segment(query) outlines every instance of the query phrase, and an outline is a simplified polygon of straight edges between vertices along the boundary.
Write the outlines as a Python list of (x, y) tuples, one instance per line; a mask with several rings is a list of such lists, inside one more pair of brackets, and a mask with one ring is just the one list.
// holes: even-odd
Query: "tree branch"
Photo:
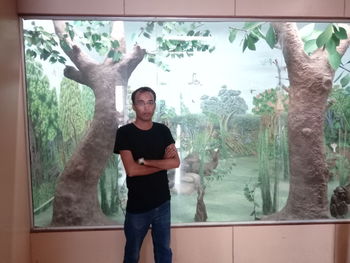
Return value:
[(121, 69), (123, 73), (126, 74), (127, 79), (129, 78), (132, 73), (138, 65), (143, 59), (145, 54), (146, 54), (146, 50), (145, 49), (141, 49), (140, 46), (136, 45), (135, 45), (132, 52), (127, 54), (122, 60), (119, 64), (120, 66), (120, 71)]
[(271, 24), (275, 30), (284, 55), (285, 61), (287, 64), (291, 63), (295, 63), (299, 64), (301, 59), (307, 59), (307, 55), (304, 51), (304, 45), (299, 35), (296, 23), (289, 23), (275, 22)]
[(58, 37), (60, 41), (60, 45), (62, 49), (78, 69), (81, 70), (82, 68), (90, 66), (92, 64), (96, 64), (96, 62), (89, 58), (89, 56), (82, 51), (74, 42), (69, 35), (67, 31), (67, 29), (66, 22), (64, 21), (57, 20), (53, 20), (54, 27), (56, 34)]
[(88, 84), (83, 77), (80, 71), (75, 68), (71, 66), (66, 66), (66, 68), (64, 70), (64, 76), (72, 80), (84, 85), (88, 85)]
[(337, 48), (338, 53), (339, 53), (342, 57), (348, 48), (350, 43), (350, 29), (349, 25), (345, 24), (338, 24), (346, 30), (348, 38), (344, 40), (340, 41), (340, 43), (338, 47)]

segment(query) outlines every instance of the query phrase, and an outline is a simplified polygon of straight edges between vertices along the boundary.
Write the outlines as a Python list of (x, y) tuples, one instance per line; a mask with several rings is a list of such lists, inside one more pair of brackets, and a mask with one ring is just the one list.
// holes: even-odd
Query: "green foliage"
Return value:
[(50, 88), (49, 80), (43, 73), (42, 65), (27, 57), (26, 62), (27, 93), (29, 117), (33, 126), (34, 136), (40, 150), (43, 151), (50, 141), (54, 140), (58, 133), (58, 125), (57, 121), (58, 117), (58, 111), (57, 96), (55, 90)]
[(55, 180), (50, 180), (52, 181), (44, 182), (43, 182), (39, 184), (33, 185), (32, 194), (33, 210), (35, 210), (36, 209), (49, 200), (54, 196), (55, 188)]
[[(333, 82), (336, 83), (339, 81), (340, 84), (343, 89), (344, 87), (345, 94), (350, 95), (350, 75), (349, 70), (346, 69), (345, 66), (341, 66), (343, 70), (340, 73), (337, 77)], [(347, 65), (349, 63), (348, 61)]]
[(31, 29), (24, 29), (23, 32), (25, 44), (26, 51), (26, 56), (31, 58), (35, 58), (39, 56), (43, 60), (49, 60), (52, 64), (57, 62), (65, 64), (66, 60), (60, 53), (59, 49), (56, 35), (52, 33), (47, 32), (42, 26), (37, 26), (33, 20)]
[(259, 183), (261, 191), (262, 202), (263, 206), (263, 214), (268, 214), (272, 212), (272, 203), (270, 185), (270, 180), (269, 157), (269, 153), (271, 152), (269, 149), (270, 144), (269, 141), (269, 131), (267, 127), (262, 127), (259, 137), (259, 144), (258, 148), (259, 158)]
[(58, 157), (55, 145), (59, 132), (58, 125), (58, 111), (57, 96), (55, 90), (50, 88), (49, 80), (44, 74), (41, 64), (27, 57), (26, 62), (27, 99), (29, 124), (30, 128), (31, 159), (32, 197), (34, 210), (39, 207), (53, 196), (55, 183), (58, 170)]
[(169, 107), (167, 106), (165, 101), (163, 100), (159, 100), (158, 102), (157, 100), (157, 105), (153, 120), (154, 119), (157, 122), (163, 123), (165, 124), (172, 130), (173, 134), (176, 134), (176, 124), (177, 115), (175, 110), (173, 107)]
[[(325, 131), (326, 143), (328, 144), (336, 142), (348, 144), (350, 144), (350, 141), (339, 141), (347, 137), (342, 135), (350, 133), (350, 94), (347, 89), (342, 88), (337, 86), (332, 89), (329, 100), (331, 105), (327, 110), (326, 114)], [(349, 138), (346, 139), (349, 140)]]
[(252, 154), (256, 152), (258, 137), (260, 122), (260, 117), (256, 115), (248, 114), (243, 114), (241, 115), (234, 115), (228, 124), (229, 133), (231, 137), (235, 136), (236, 140), (241, 142), (242, 149), (238, 152), (241, 155), (248, 155)]
[[(94, 51), (101, 56), (106, 56), (111, 59), (115, 62), (119, 62), (124, 55), (117, 49), (121, 46), (118, 40), (112, 38), (110, 34), (112, 27), (113, 21), (91, 21), (85, 20), (83, 21), (79, 21), (73, 22), (73, 25), (67, 22), (67, 31), (69, 32), (69, 36), (73, 39), (73, 35), (81, 45), (86, 47), (90, 51)], [(72, 31), (75, 33), (70, 33)]]
[(234, 114), (243, 114), (247, 111), (248, 107), (243, 98), (239, 96), (241, 92), (237, 90), (229, 90), (226, 86), (222, 86), (218, 93), (218, 97), (210, 97), (204, 94), (201, 98), (201, 108), (204, 114), (214, 117), (214, 119), (221, 118)]
[(91, 88), (90, 88), (86, 86), (82, 86), (81, 91), (82, 105), (84, 116), (84, 120), (89, 123), (93, 118), (95, 107), (95, 96)]
[(229, 39), (230, 43), (234, 42), (237, 36), (240, 31), (244, 33), (243, 40), (243, 45), (242, 50), (243, 52), (247, 49), (255, 51), (256, 49), (256, 43), (261, 39), (265, 40), (271, 49), (274, 48), (277, 43), (277, 39), (275, 30), (270, 23), (262, 22), (246, 22), (242, 29), (236, 28), (229, 28)]
[(257, 207), (259, 207), (259, 205), (257, 201), (256, 202), (255, 194), (256, 190), (259, 186), (259, 184), (255, 184), (251, 187), (247, 184), (245, 184), (243, 191), (244, 195), (247, 200), (253, 204), (253, 210), (250, 215), (250, 216), (254, 216), (255, 221), (256, 220), (259, 219), (257, 215)]
[(350, 133), (350, 94), (347, 89), (339, 88), (334, 88), (331, 93), (330, 97), (333, 102), (333, 103), (329, 109), (330, 110), (334, 113), (334, 120), (338, 122), (338, 123), (335, 128), (339, 128), (343, 130), (343, 131), (348, 130)]
[[(348, 38), (346, 30), (337, 24), (329, 24), (323, 31), (315, 30), (315, 23), (310, 23), (300, 29), (300, 35), (304, 43), (304, 49), (306, 53), (310, 55), (318, 48), (326, 49), (328, 53), (328, 59), (331, 66), (335, 71), (341, 64), (341, 57), (337, 50), (337, 46), (339, 46), (341, 40)], [(262, 22), (246, 22), (242, 28), (229, 28), (229, 41), (232, 43), (237, 37), (238, 32), (243, 32), (243, 53), (247, 48), (250, 50), (256, 50), (256, 43), (261, 39), (265, 40), (271, 49), (276, 46), (278, 40), (274, 28), (270, 23)], [(267, 30), (265, 24), (268, 24)]]
[(276, 106), (278, 99), (278, 92), (280, 92), (282, 99), (283, 108), (285, 109), (287, 108), (288, 98), (286, 94), (282, 94), (281, 92), (276, 89), (268, 89), (257, 95), (253, 98), (253, 103), (254, 107), (252, 110), (252, 112), (259, 115), (272, 114), (276, 112)]
[(211, 53), (215, 50), (215, 46), (208, 44), (206, 39), (210, 38), (211, 34), (208, 29), (201, 29), (204, 25), (199, 22), (186, 23), (182, 22), (156, 22), (152, 21), (140, 28), (139, 36), (149, 39), (154, 35), (156, 39), (156, 53), (152, 52), (148, 52), (146, 55), (148, 62), (153, 63), (165, 71), (169, 71), (168, 67), (163, 61), (162, 57), (178, 58), (182, 58), (186, 56), (190, 57), (196, 52), (207, 52)]
[(61, 83), (60, 95), (59, 106), (59, 125), (62, 132), (63, 141), (66, 142), (73, 139), (76, 145), (80, 139), (85, 127), (84, 111), (83, 110), (81, 92), (78, 83), (75, 82), (66, 78), (64, 78)]
[(350, 179), (349, 181), (350, 175), (349, 176), (350, 167), (350, 163), (349, 159), (345, 156), (343, 155), (339, 155), (339, 157), (336, 161), (336, 173), (338, 176), (339, 180), (339, 184), (340, 186), (344, 186), (350, 183)]
[(220, 165), (215, 169), (213, 171), (211, 175), (212, 176), (205, 176), (206, 184), (208, 184), (213, 181), (221, 181), (223, 180), (225, 176), (231, 176), (234, 174), (236, 167), (236, 162), (234, 158), (232, 158), (224, 159), (220, 158)]
[(121, 175), (120, 159), (118, 155), (113, 155), (108, 159), (107, 165), (102, 174), (99, 180), (99, 193), (100, 197), (99, 199), (102, 211), (107, 215), (112, 215), (118, 213), (121, 200), (120, 192), (118, 183), (118, 179)]
[(205, 115), (201, 114), (196, 114), (186, 113), (188, 114), (183, 114), (178, 117), (178, 121), (181, 127), (181, 149), (185, 152), (189, 153), (197, 151), (197, 146), (196, 140), (197, 136), (201, 131), (205, 129), (208, 124), (208, 119)]
[(301, 29), (302, 37), (304, 44), (304, 49), (307, 54), (312, 54), (315, 50), (319, 48), (326, 49), (328, 53), (328, 59), (331, 66), (335, 71), (341, 64), (341, 57), (336, 48), (340, 45), (340, 41), (348, 38), (346, 30), (342, 27), (337, 24), (328, 24), (323, 31), (318, 31), (314, 29), (315, 24), (312, 23)]
[[(211, 35), (210, 30), (203, 28), (205, 24), (197, 22), (188, 23), (182, 22), (161, 22), (149, 21), (140, 27), (139, 33), (135, 42), (142, 43), (146, 39), (155, 40), (156, 44), (156, 51), (150, 51), (146, 53), (145, 58), (151, 63), (153, 63), (165, 71), (169, 71), (168, 65), (163, 61), (163, 57), (180, 58), (187, 56), (191, 56), (196, 52), (213, 52), (216, 48), (207, 42)], [(72, 21), (66, 22), (65, 34), (59, 43), (64, 51), (71, 51), (71, 47), (68, 41), (68, 38), (79, 44), (83, 47), (92, 52), (96, 52), (99, 56), (111, 58), (114, 62), (118, 62), (123, 58), (123, 53), (119, 50), (120, 44), (117, 40), (112, 38), (111, 33), (114, 21), (96, 21), (83, 20), (79, 21)], [(56, 35), (45, 31), (43, 27), (37, 26), (32, 21), (32, 29), (24, 29), (24, 35), (26, 47), (26, 54), (34, 58), (38, 56), (44, 60), (48, 60), (53, 63), (59, 62), (65, 64), (66, 60), (58, 46), (59, 41)]]
[(231, 118), (232, 117), (238, 114), (244, 114), (248, 108), (243, 98), (240, 97), (240, 91), (233, 90), (229, 90), (226, 86), (222, 86), (218, 93), (218, 97), (210, 97), (204, 94), (201, 98), (201, 108), (204, 114), (208, 116), (212, 123), (219, 126), (219, 134), (220, 132), (219, 140), (221, 141), (220, 146), (220, 152), (222, 156), (226, 156), (230, 152), (234, 152), (238, 149), (242, 149), (242, 145), (240, 141), (232, 137), (228, 130), (228, 123)]

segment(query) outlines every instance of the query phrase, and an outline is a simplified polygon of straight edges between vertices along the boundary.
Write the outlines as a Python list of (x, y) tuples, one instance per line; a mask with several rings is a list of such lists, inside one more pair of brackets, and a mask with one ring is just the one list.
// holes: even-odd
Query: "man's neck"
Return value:
[(138, 128), (142, 130), (147, 130), (151, 129), (153, 125), (153, 121), (152, 120), (150, 121), (144, 121), (137, 119), (134, 121), (134, 125)]

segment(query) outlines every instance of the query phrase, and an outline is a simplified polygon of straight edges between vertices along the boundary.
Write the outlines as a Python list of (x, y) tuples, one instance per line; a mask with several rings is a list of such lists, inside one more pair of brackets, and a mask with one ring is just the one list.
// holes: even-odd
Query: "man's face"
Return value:
[(135, 96), (135, 102), (133, 105), (133, 110), (135, 111), (136, 115), (136, 119), (138, 119), (144, 121), (151, 121), (155, 110), (156, 105), (154, 99), (153, 94), (150, 92), (137, 92)]

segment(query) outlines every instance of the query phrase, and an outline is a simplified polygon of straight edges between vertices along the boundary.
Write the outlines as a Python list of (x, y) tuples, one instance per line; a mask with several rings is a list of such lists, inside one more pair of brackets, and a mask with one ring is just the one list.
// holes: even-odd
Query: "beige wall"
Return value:
[(28, 184), (26, 167), (25, 140), (23, 112), (23, 91), (21, 83), (21, 66), (19, 28), (15, 2), (11, 0), (2, 0), (0, 3), (0, 110), (0, 120), (1, 126), (0, 135), (0, 262), (9, 263), (29, 262), (30, 255), (29, 230)]
[[(174, 254), (174, 263), (298, 263), (349, 263), (350, 259), (348, 254), (349, 246), (349, 225), (342, 225), (335, 231), (336, 226), (332, 224), (324, 225), (248, 226), (236, 226), (185, 228), (172, 228), (172, 246)], [(122, 263), (124, 240), (122, 230), (103, 231), (44, 233), (35, 233), (31, 235), (32, 253), (32, 263), (44, 262), (57, 263), (74, 263), (78, 262), (91, 263), (99, 262), (108, 263)], [(152, 263), (153, 259), (151, 239), (148, 234), (143, 247), (141, 259), (141, 263)], [(339, 238), (335, 238), (335, 233), (340, 232)]]
[(193, 0), (189, 1), (183, 0), (149, 0), (145, 1), (135, 0), (101, 0), (97, 1), (75, 0), (62, 0), (58, 1), (52, 0), (18, 0), (18, 12), (24, 14), (32, 14), (95, 15), (106, 15), (117, 16), (121, 15), (130, 16), (179, 16), (234, 17), (238, 17), (242, 16), (247, 17), (315, 17), (342, 18), (350, 16), (350, 0), (266, 0), (262, 1), (258, 0)]
[[(66, 15), (146, 16), (192, 16), (215, 17), (292, 17), (345, 18), (350, 17), (350, 0), (235, 0), (194, 0), (190, 1), (156, 0), (141, 1), (137, 0), (18, 0), (18, 8), (13, 0), (0, 0), (0, 120), (1, 124), (0, 151), (0, 262), (9, 263), (31, 262), (36, 263), (70, 263), (121, 262), (124, 242), (122, 230), (79, 231), (65, 232), (33, 233), (29, 234), (30, 215), (29, 210), (25, 136), (24, 127), (23, 91), (21, 86), (20, 47), (16, 9), (21, 14)], [(173, 228), (172, 245), (174, 252), (174, 262), (190, 263), (245, 263), (265, 262), (274, 263), (286, 262), (295, 263), (350, 263), (349, 224), (337, 225), (333, 224), (315, 225), (260, 226), (235, 226), (184, 228)], [(142, 251), (142, 262), (152, 262), (152, 244), (148, 235)]]

